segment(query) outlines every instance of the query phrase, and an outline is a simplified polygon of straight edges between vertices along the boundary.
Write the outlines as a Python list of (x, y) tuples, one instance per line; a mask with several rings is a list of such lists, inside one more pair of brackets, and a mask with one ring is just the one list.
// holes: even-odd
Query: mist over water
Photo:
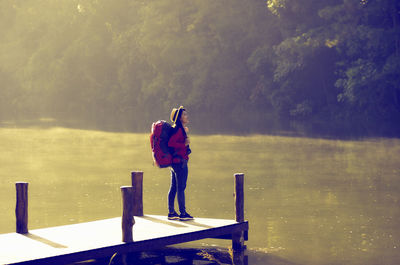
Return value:
[[(166, 0), (150, 1), (128, 0), (2, 0), (0, 6), (0, 233), (14, 232), (14, 182), (29, 181), (29, 229), (102, 219), (121, 215), (119, 186), (130, 185), (130, 171), (144, 170), (144, 213), (165, 215), (170, 177), (168, 169), (161, 170), (153, 166), (148, 139), (152, 122), (159, 120), (169, 121), (171, 109), (183, 105), (189, 114), (192, 152), (189, 167), (188, 206), (195, 217), (233, 218), (233, 173), (245, 172), (246, 217), (250, 223), (248, 250), (249, 264), (308, 264), (399, 265), (400, 197), (400, 1), (390, 0), (368, 1), (244, 0)], [(207, 247), (229, 247), (229, 241), (207, 240), (183, 245), (194, 248), (190, 255)]]
[[(399, 139), (371, 138), (357, 141), (262, 135), (244, 136), (211, 135), (207, 136), (191, 135), (191, 145), (193, 152), (190, 159), (187, 198), (188, 211), (196, 217), (233, 219), (233, 173), (241, 172), (245, 173), (245, 216), (250, 224), (248, 247), (249, 264), (370, 264), (398, 264), (400, 257), (398, 253), (400, 242), (399, 204), (400, 190), (398, 179), (400, 172), (400, 143)], [(130, 183), (130, 172), (134, 170), (144, 170), (144, 213), (167, 215), (167, 195), (169, 184), (169, 170), (153, 167), (147, 134), (118, 133), (60, 128), (42, 129), (20, 129), (2, 128), (0, 132), (0, 139), (3, 151), (0, 155), (1, 201), (0, 233), (14, 232), (15, 226), (14, 213), (15, 181), (29, 181), (29, 229), (91, 221), (121, 215), (121, 198), (119, 187)], [(229, 241), (213, 240), (204, 240), (182, 246), (199, 249), (216, 246), (222, 248), (231, 246)]]

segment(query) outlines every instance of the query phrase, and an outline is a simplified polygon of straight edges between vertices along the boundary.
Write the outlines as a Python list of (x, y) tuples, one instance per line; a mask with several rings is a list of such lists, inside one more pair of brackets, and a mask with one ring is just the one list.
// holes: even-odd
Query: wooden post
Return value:
[(242, 251), (234, 250), (233, 250), (231, 254), (230, 252), (231, 256), (232, 264), (235, 265), (248, 265), (248, 257), (246, 253), (245, 255), (245, 251), (241, 250)]
[(16, 220), (16, 232), (19, 233), (24, 234), (28, 233), (28, 183), (26, 182), (17, 182), (15, 183), (16, 187), (16, 206), (15, 210)]
[[(244, 222), (244, 174), (242, 173), (238, 173), (234, 174), (235, 191), (234, 195), (235, 201), (235, 218), (237, 222)], [(240, 231), (232, 234), (232, 247), (234, 251), (237, 250), (241, 250), (245, 249), (244, 240), (244, 231)]]
[(133, 214), (133, 199), (134, 191), (133, 187), (129, 186), (123, 186), (121, 187), (122, 199), (123, 206), (122, 221), (122, 241), (125, 242), (132, 242), (133, 240), (133, 236), (132, 229), (135, 222)]
[(244, 174), (242, 173), (236, 173), (235, 175), (234, 173), (235, 181), (235, 213), (236, 221), (239, 222), (243, 222), (244, 220)]
[(139, 171), (133, 171), (132, 173), (131, 171), (132, 186), (134, 190), (133, 209), (133, 215), (136, 216), (143, 216), (143, 172)]

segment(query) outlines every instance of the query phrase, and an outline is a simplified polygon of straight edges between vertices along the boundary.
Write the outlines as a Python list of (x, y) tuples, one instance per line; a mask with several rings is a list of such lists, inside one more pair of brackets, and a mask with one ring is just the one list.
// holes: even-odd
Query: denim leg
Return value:
[(169, 213), (171, 213), (175, 211), (174, 208), (174, 203), (177, 190), (176, 187), (177, 186), (176, 183), (177, 183), (176, 179), (177, 179), (175, 171), (171, 168), (171, 181), (170, 188), (168, 194), (168, 207)]
[(173, 168), (176, 174), (177, 194), (177, 196), (180, 214), (186, 212), (185, 201), (185, 191), (187, 182), (188, 174), (188, 168), (186, 163), (182, 163), (175, 166), (174, 164)]

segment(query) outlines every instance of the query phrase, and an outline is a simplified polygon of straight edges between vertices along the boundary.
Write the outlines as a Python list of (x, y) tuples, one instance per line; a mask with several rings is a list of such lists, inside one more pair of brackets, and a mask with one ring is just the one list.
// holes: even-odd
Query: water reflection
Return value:
[[(234, 253), (229, 249), (221, 249), (208, 248), (204, 249), (192, 248), (185, 248), (165, 247), (167, 248), (156, 249), (151, 251), (135, 252), (123, 255), (116, 253), (111, 257), (102, 259), (84, 261), (82, 262), (74, 263), (74, 265), (83, 264), (99, 265), (124, 264), (122, 265), (135, 264), (139, 265), (148, 264), (169, 264), (173, 265), (184, 264), (222, 264), (245, 265), (249, 264), (248, 261), (248, 257), (246, 252)], [(272, 265), (274, 263), (266, 263)]]
[[(187, 201), (190, 212), (198, 217), (233, 219), (233, 172), (245, 172), (245, 218), (249, 220), (248, 264), (336, 264), (365, 265), (380, 264), (392, 265), (400, 264), (400, 162), (400, 139), (368, 139), (361, 141), (348, 141), (260, 135), (245, 137), (214, 135), (214, 136), (192, 136), (193, 153), (191, 157)], [(23, 180), (30, 183), (29, 225), (30, 229), (115, 217), (121, 214), (121, 198), (119, 187), (130, 184), (130, 171), (138, 169), (144, 171), (144, 211), (148, 214), (166, 215), (166, 196), (169, 184), (169, 172), (152, 167), (147, 134), (109, 133), (56, 128), (47, 130), (31, 129), (0, 129), (0, 140), (3, 150), (0, 154), (1, 177), (0, 208), (0, 233), (14, 232), (14, 182)], [(205, 244), (229, 248), (229, 241), (205, 240), (189, 246), (200, 251)]]
[(165, 247), (167, 248), (157, 249), (152, 251), (129, 253), (131, 254), (123, 255), (117, 253), (113, 256), (108, 258), (93, 260), (89, 260), (72, 264), (69, 265), (80, 265), (84, 264), (95, 265), (104, 265), (119, 264), (124, 265), (135, 264), (139, 265), (150, 264), (169, 264), (173, 265), (196, 264), (206, 264), (210, 265), (215, 264), (221, 265), (224, 264), (243, 265), (252, 264), (275, 265), (302, 265), (299, 263), (292, 262), (271, 253), (267, 253), (262, 250), (247, 250), (236, 256), (233, 253), (230, 249), (216, 248), (187, 248)]

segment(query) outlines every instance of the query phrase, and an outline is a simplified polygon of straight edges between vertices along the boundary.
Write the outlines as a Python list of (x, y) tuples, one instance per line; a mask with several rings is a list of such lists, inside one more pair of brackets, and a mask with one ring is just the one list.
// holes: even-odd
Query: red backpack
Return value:
[(170, 148), (168, 146), (168, 142), (170, 137), (172, 126), (167, 122), (163, 120), (156, 121), (152, 125), (150, 137), (150, 142), (152, 150), (153, 161), (159, 168), (163, 168), (171, 166), (172, 162), (172, 156), (170, 152)]

